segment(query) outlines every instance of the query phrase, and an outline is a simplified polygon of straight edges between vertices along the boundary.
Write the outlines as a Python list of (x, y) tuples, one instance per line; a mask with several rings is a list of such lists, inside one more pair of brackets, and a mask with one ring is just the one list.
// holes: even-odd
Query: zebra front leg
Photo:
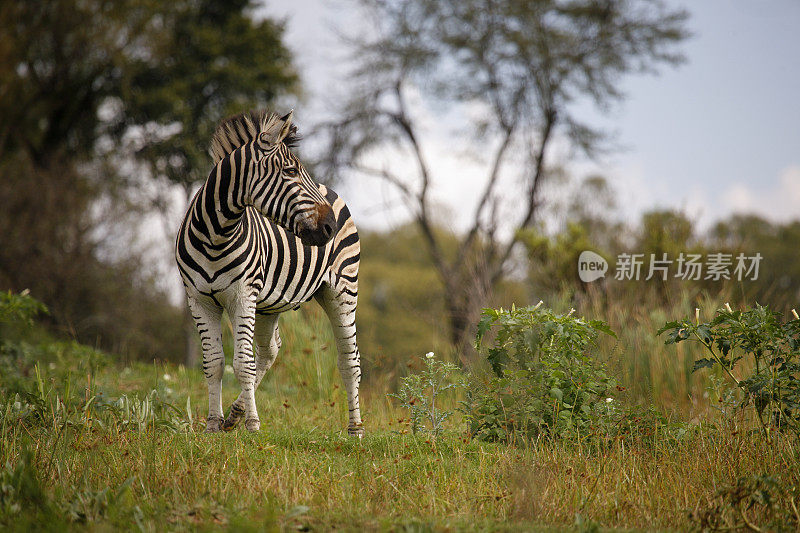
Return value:
[(244, 404), (245, 426), (248, 431), (259, 431), (260, 423), (255, 402), (254, 392), (257, 372), (257, 367), (254, 355), (253, 344), (255, 321), (255, 300), (243, 300), (230, 312), (234, 336), (234, 349), (233, 366), (234, 374), (239, 382), (242, 390), (240, 395)]
[[(278, 315), (255, 315), (255, 332), (254, 336), (255, 346), (256, 376), (254, 390), (257, 390), (265, 374), (274, 363), (281, 345), (281, 341), (278, 329)], [(231, 431), (238, 425), (246, 411), (243, 391), (232, 404), (222, 427), (226, 431)]]
[(203, 356), (203, 371), (207, 381), (209, 397), (209, 407), (207, 419), (206, 432), (216, 432), (220, 431), (222, 419), (221, 389), (225, 363), (221, 337), (221, 321), (222, 309), (212, 305), (207, 305), (190, 296), (188, 301), (191, 312), (200, 336)]
[(365, 434), (360, 414), (359, 387), (361, 375), (360, 362), (360, 354), (357, 346), (356, 335), (355, 315), (356, 301), (354, 296), (350, 296), (343, 292), (336, 293), (329, 286), (325, 286), (317, 296), (317, 300), (324, 309), (330, 320), (337, 346), (338, 356), (337, 365), (347, 394), (349, 414), (348, 429), (348, 434), (361, 438)]

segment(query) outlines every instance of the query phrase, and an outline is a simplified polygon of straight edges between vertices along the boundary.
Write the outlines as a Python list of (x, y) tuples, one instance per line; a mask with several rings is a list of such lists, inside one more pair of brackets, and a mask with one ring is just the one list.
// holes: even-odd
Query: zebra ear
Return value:
[(259, 138), (262, 143), (268, 145), (276, 145), (284, 140), (291, 131), (292, 123), (293, 110), (286, 115), (280, 118), (275, 117), (268, 122), (265, 128), (261, 133)]

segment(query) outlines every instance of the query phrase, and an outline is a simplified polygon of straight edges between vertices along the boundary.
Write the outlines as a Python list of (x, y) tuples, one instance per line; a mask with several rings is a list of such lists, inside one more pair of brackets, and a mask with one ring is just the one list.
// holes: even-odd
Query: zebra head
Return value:
[(296, 140), (296, 127), (292, 123), (292, 112), (282, 117), (270, 114), (265, 115), (258, 136), (254, 141), (256, 157), (255, 171), (252, 177), (250, 203), (265, 216), (294, 234), (307, 246), (322, 246), (332, 238), (336, 229), (336, 220), (331, 205), (321, 194), (317, 185), (298, 158), (293, 154), (290, 148)]

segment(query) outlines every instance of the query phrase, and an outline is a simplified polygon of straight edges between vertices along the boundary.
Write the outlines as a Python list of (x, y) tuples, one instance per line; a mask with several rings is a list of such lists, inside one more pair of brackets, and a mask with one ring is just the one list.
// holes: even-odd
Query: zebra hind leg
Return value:
[[(264, 376), (274, 362), (281, 346), (281, 341), (278, 329), (278, 315), (256, 315), (254, 339), (255, 348), (256, 376), (254, 390), (257, 390)], [(229, 413), (222, 425), (223, 431), (231, 431), (237, 427), (245, 413), (244, 393), (240, 393), (236, 400), (230, 406)]]
[(330, 320), (337, 345), (338, 357), (337, 365), (347, 394), (349, 414), (348, 428), (348, 434), (361, 438), (365, 434), (360, 413), (359, 388), (361, 375), (360, 356), (356, 340), (356, 327), (355, 322), (356, 298), (343, 290), (337, 293), (330, 286), (325, 286), (315, 297), (323, 308)]

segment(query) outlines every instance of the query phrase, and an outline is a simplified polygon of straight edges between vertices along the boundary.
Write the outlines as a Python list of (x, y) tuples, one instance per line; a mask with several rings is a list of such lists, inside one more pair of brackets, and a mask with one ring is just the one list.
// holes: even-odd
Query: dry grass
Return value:
[[(285, 352), (257, 395), (263, 428), (260, 433), (202, 434), (202, 416), (206, 413), (204, 379), (199, 371), (166, 365), (110, 366), (92, 376), (72, 376), (73, 395), (87, 398), (102, 390), (108, 397), (126, 393), (141, 396), (153, 389), (180, 409), (185, 420), (188, 398), (194, 430), (185, 432), (156, 427), (134, 432), (108, 419), (103, 426), (92, 411), (72, 413), (67, 424), (58, 416), (18, 422), (10, 412), (16, 398), (0, 396), (0, 469), (0, 522), (7, 529), (95, 530), (130, 529), (145, 531), (214, 529), (251, 530), (480, 530), (501, 531), (603, 528), (681, 530), (705, 527), (746, 528), (748, 522), (765, 530), (796, 527), (800, 522), (794, 507), (800, 480), (800, 446), (785, 437), (768, 446), (746, 421), (720, 418), (706, 400), (675, 402), (680, 394), (702, 395), (697, 382), (685, 379), (683, 357), (674, 359), (651, 334), (661, 316), (638, 315), (613, 351), (639, 344), (642, 359), (651, 352), (648, 379), (664, 388), (633, 387), (628, 401), (639, 404), (648, 397), (671, 413), (671, 424), (644, 422), (624, 439), (592, 444), (559, 441), (519, 447), (468, 440), (456, 418), (447, 433), (435, 441), (408, 434), (403, 412), (396, 410), (381, 387), (364, 387), (368, 434), (361, 442), (345, 436), (346, 404), (338, 379), (328, 329), (315, 315), (297, 315), (283, 325)], [(52, 407), (64, 389), (46, 367), (41, 369), (47, 400)], [(232, 374), (224, 375), (225, 401), (232, 401), (237, 390)], [(763, 475), (773, 484), (758, 484)]]
[[(796, 445), (784, 440), (771, 447), (750, 436), (732, 435), (704, 429), (682, 442), (658, 441), (652, 447), (618, 441), (602, 453), (576, 453), (573, 447), (545, 446), (525, 458), (531, 462), (519, 469), (511, 482), (514, 492), (510, 517), (550, 524), (569, 524), (578, 515), (604, 527), (676, 530), (698, 529), (704, 519), (714, 519), (731, 526), (742, 521), (728, 505), (732, 500), (720, 497), (720, 492), (733, 487), (740, 478), (764, 475), (778, 476), (782, 487), (796, 487), (800, 482)], [(767, 523), (776, 516), (764, 506), (749, 510), (749, 518), (754, 523)], [(776, 509), (791, 510), (790, 494), (781, 496), (775, 492)]]

